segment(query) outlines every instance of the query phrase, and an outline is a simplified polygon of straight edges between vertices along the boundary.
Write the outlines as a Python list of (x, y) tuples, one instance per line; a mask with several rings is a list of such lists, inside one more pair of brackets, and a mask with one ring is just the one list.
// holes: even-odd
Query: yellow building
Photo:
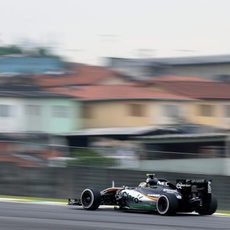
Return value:
[[(212, 81), (198, 77), (178, 76), (168, 76), (156, 78), (143, 82), (130, 82), (128, 78), (108, 69), (101, 67), (83, 66), (77, 68), (76, 75), (55, 78), (51, 77), (44, 79), (44, 86), (52, 88), (54, 92), (63, 93), (74, 97), (81, 102), (81, 108), (82, 114), (80, 122), (82, 128), (122, 127), (130, 127), (164, 125), (183, 123), (191, 123), (203, 125), (207, 125), (219, 128), (230, 129), (230, 84)], [(55, 89), (55, 86), (59, 86), (60, 90)]]
[(192, 98), (193, 102), (187, 104), (187, 110), (186, 119), (191, 122), (196, 124), (207, 125), (219, 128), (230, 129), (230, 84), (221, 82), (211, 81), (195, 78), (188, 78), (163, 77), (150, 81), (146, 86), (154, 90), (158, 89), (163, 90)]
[(123, 85), (104, 85), (102, 86), (92, 86), (81, 90), (81, 92), (76, 92), (75, 95), (81, 98), (82, 104), (82, 128), (94, 128), (117, 127), (129, 127), (152, 126), (159, 126), (178, 123), (185, 119), (185, 115), (187, 112), (188, 104), (192, 102), (190, 98), (170, 93), (160, 90), (155, 90), (155, 91), (140, 87)]

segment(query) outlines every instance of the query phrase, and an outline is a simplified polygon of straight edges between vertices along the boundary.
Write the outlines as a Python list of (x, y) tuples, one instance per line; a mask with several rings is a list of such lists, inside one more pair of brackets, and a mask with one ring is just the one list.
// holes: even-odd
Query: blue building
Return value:
[(7, 75), (28, 74), (50, 74), (54, 73), (56, 74), (65, 72), (65, 63), (60, 59), (56, 57), (35, 57), (19, 55), (15, 55), (13, 56), (0, 56), (0, 74), (3, 75)]

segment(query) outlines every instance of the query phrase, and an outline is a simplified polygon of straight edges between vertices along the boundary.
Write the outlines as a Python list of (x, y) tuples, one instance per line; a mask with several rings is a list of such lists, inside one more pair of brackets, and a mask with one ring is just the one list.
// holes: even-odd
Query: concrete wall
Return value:
[[(101, 189), (111, 186), (111, 182), (114, 180), (116, 186), (128, 185), (129, 186), (137, 186), (140, 182), (145, 180), (145, 174), (152, 171), (138, 171), (134, 170), (101, 168), (83, 167), (59, 168), (20, 168), (10, 165), (0, 165), (0, 194), (45, 197), (53, 197), (66, 198), (70, 197), (75, 198), (79, 197), (83, 189), (87, 187), (93, 187)], [(166, 178), (172, 182), (180, 178), (192, 178), (196, 179), (201, 178), (213, 179), (213, 191), (218, 199), (219, 205), (219, 209), (226, 209), (230, 210), (230, 177), (224, 176), (193, 174), (162, 172), (154, 171), (156, 175), (160, 178)]]

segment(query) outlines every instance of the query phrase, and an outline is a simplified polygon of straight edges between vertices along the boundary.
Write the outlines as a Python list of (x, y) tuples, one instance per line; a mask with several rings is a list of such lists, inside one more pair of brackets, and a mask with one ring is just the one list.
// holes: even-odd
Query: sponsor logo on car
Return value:
[(160, 194), (147, 194), (147, 196), (154, 197), (160, 197)]

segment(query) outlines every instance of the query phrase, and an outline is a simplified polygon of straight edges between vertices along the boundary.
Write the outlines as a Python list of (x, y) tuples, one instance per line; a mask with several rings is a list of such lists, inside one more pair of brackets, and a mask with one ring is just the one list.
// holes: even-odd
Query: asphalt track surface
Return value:
[(105, 230), (118, 230), (116, 229), (139, 230), (154, 229), (168, 230), (197, 229), (202, 230), (223, 229), (230, 230), (230, 217), (218, 216), (202, 216), (191, 214), (182, 214), (175, 216), (161, 216), (152, 214), (123, 212), (106, 208), (102, 208), (96, 211), (86, 211), (81, 209), (81, 207), (50, 205), (16, 203), (0, 202), (0, 230), (13, 230), (17, 229), (24, 230), (46, 230), (44, 229), (67, 230), (71, 229), (80, 230), (91, 230), (96, 229)]

